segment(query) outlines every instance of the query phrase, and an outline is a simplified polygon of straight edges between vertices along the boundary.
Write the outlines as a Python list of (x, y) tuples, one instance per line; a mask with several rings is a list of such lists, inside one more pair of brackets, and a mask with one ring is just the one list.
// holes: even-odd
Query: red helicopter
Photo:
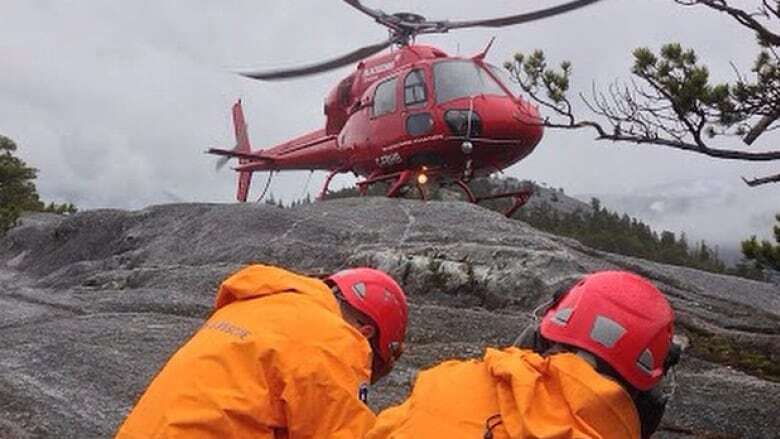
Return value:
[[(477, 198), (468, 185), (472, 178), (503, 170), (530, 154), (542, 138), (543, 131), (537, 109), (512, 92), (502, 79), (498, 68), (483, 61), (491, 44), (482, 52), (472, 57), (452, 57), (434, 47), (414, 44), (415, 36), (473, 27), (501, 27), (533, 21), (568, 12), (594, 3), (600, 0), (577, 0), (542, 10), (499, 18), (465, 21), (430, 21), (414, 13), (390, 14), (364, 6), (359, 0), (343, 0), (390, 30), (387, 41), (359, 49), (333, 60), (294, 69), (240, 73), (247, 77), (260, 80), (281, 80), (319, 73), (357, 62), (356, 70), (337, 84), (325, 99), (326, 127), (266, 149), (253, 150), (249, 142), (240, 99), (233, 107), (233, 119), (237, 144), (234, 149), (209, 148), (208, 153), (223, 156), (221, 164), (230, 158), (237, 158), (239, 163), (234, 169), (239, 173), (237, 199), (246, 202), (253, 171), (271, 171), (261, 199), (267, 190), (274, 172), (285, 170), (329, 170), (319, 197), (324, 198), (335, 174), (351, 172), (364, 178), (356, 184), (362, 194), (366, 194), (369, 186), (381, 182), (389, 183), (387, 197), (398, 197), (415, 185), (423, 198), (427, 197), (423, 186), (432, 178), (444, 185), (458, 185), (470, 201), (476, 203), (487, 199), (512, 198), (514, 202), (505, 215), (510, 216), (530, 198), (529, 189)], [(393, 45), (399, 48), (383, 55), (372, 56)]]

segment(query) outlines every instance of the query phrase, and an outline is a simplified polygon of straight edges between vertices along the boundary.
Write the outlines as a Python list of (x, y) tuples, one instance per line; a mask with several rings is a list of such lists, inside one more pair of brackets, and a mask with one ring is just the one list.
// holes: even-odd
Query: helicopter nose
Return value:
[(524, 100), (501, 96), (487, 96), (483, 95), (469, 101), (463, 101), (455, 102), (445, 107), (444, 120), (452, 133), (458, 136), (465, 136), (468, 140), (463, 153), (469, 154), (473, 147), (480, 148), (473, 145), (470, 139), (485, 139), (488, 144), (510, 146), (513, 152), (506, 151), (508, 155), (515, 156), (529, 153), (541, 140), (543, 132), (542, 122), (537, 108)]
[(517, 108), (513, 111), (512, 115), (519, 129), (519, 137), (529, 146), (537, 146), (543, 135), (543, 122), (541, 118), (537, 107), (533, 106), (529, 102), (522, 100), (517, 104)]
[(481, 112), (480, 117), (484, 119), (482, 137), (498, 140), (504, 139), (524, 150), (535, 147), (541, 139), (543, 133), (542, 122), (537, 108), (526, 101), (521, 99), (517, 100), (503, 97), (489, 97), (476, 106)]

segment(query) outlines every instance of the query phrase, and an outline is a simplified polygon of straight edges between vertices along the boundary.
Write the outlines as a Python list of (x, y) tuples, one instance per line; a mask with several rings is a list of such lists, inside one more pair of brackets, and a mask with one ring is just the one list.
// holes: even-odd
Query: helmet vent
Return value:
[(572, 314), (573, 308), (565, 308), (557, 311), (554, 315), (552, 321), (557, 324), (563, 326), (567, 324)]
[(640, 356), (637, 362), (637, 366), (644, 372), (649, 375), (652, 375), (654, 361), (652, 353), (650, 350), (646, 349)]
[(358, 283), (353, 284), (352, 289), (356, 295), (360, 297), (362, 299), (364, 299), (366, 294), (366, 285), (362, 282), (358, 282)]
[(615, 344), (623, 335), (626, 331), (625, 328), (616, 322), (606, 317), (601, 316), (597, 316), (595, 322), (591, 331), (590, 336), (593, 340), (608, 348), (612, 348)]

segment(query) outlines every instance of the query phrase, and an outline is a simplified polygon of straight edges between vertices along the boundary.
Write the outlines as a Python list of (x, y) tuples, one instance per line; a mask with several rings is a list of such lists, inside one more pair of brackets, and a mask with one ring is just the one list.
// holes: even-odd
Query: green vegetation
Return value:
[[(350, 186), (327, 193), (326, 199), (333, 199), (355, 197), (360, 196), (359, 190), (354, 186)], [(388, 184), (381, 182), (372, 185), (368, 187), (366, 195), (371, 196), (384, 196), (387, 192), (389, 188)], [(409, 193), (405, 196), (410, 197), (417, 197), (417, 190), (409, 191)]]
[(709, 361), (720, 364), (727, 365), (751, 375), (775, 382), (780, 382), (780, 363), (777, 353), (769, 349), (763, 351), (752, 345), (743, 341), (738, 341), (723, 335), (719, 335), (707, 332), (692, 325), (684, 325), (683, 329), (690, 339), (690, 348), (694, 355)]
[(17, 149), (16, 143), (8, 137), (0, 135), (0, 237), (18, 223), (18, 219), (23, 211), (48, 212), (62, 214), (74, 213), (77, 208), (71, 203), (60, 204), (50, 203), (48, 205), (41, 201), (37, 192), (34, 182), (37, 174), (37, 170), (26, 165), (26, 163), (13, 154)]
[(431, 275), (430, 284), (440, 292), (446, 292), (448, 285), (450, 276), (444, 270), (442, 266), (444, 261), (438, 253), (434, 251), (434, 253), (429, 256), (427, 267), (428, 271)]
[(528, 223), (541, 230), (558, 235), (573, 238), (590, 247), (596, 249), (668, 264), (684, 266), (721, 273), (726, 271), (726, 265), (718, 256), (717, 250), (702, 242), (691, 246), (683, 233), (679, 238), (673, 232), (665, 231), (659, 234), (642, 222), (625, 214), (620, 215), (603, 207), (598, 199), (592, 198), (589, 211), (577, 210), (571, 213), (562, 213), (553, 208), (548, 202), (519, 210), (515, 217)]
[(767, 240), (758, 241), (755, 235), (749, 239), (741, 242), (742, 252), (745, 258), (752, 263), (754, 269), (761, 271), (767, 268), (780, 271), (780, 212), (775, 217), (778, 224), (774, 226), (775, 245)]

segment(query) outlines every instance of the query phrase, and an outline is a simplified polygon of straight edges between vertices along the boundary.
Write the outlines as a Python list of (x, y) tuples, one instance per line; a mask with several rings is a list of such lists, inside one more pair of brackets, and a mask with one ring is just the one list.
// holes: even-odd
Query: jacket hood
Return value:
[(287, 292), (292, 292), (306, 295), (324, 307), (340, 315), (340, 309), (337, 301), (328, 286), (321, 280), (301, 275), (276, 267), (257, 264), (248, 266), (231, 275), (220, 285), (215, 304), (215, 310), (237, 301), (246, 300)]
[(543, 357), (531, 351), (510, 348), (502, 351), (490, 349), (485, 353), (485, 362), (495, 382), (501, 419), (510, 437), (558, 437), (562, 438), (579, 437), (576, 432), (591, 437), (614, 438), (640, 438), (639, 418), (633, 402), (627, 392), (616, 382), (599, 374), (583, 359), (574, 354), (566, 353)]

